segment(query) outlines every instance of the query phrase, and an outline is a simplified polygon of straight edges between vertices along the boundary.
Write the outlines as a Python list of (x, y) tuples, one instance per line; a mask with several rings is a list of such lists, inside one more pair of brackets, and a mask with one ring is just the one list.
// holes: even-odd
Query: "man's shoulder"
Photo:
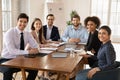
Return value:
[(31, 31), (24, 31), (24, 34), (28, 34), (28, 35), (32, 33), (34, 33), (34, 31), (29, 32)]
[(43, 25), (43, 30), (47, 29), (47, 25)]
[(5, 33), (13, 33), (17, 30), (15, 28), (11, 28)]
[(80, 28), (83, 30), (87, 31), (87, 28), (84, 26), (80, 25)]
[(43, 29), (45, 27), (47, 27), (47, 25), (43, 25)]
[(65, 28), (70, 29), (71, 29), (75, 26), (72, 25), (69, 25)]
[(53, 26), (54, 29), (58, 29), (58, 27), (54, 25)]

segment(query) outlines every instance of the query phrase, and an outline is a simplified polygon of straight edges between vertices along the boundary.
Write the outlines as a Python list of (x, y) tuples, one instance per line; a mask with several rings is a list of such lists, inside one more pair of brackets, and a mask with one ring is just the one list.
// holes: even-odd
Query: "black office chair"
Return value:
[(114, 66), (116, 66), (116, 68), (111, 70), (98, 72), (95, 74), (91, 80), (120, 80), (120, 62), (115, 62), (118, 63)]

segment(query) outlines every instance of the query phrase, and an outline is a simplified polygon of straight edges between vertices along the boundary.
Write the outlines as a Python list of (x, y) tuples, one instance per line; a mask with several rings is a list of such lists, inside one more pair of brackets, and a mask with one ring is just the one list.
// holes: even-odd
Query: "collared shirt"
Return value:
[(86, 44), (88, 37), (88, 33), (86, 28), (80, 25), (79, 24), (79, 28), (78, 29), (74, 29), (74, 27), (75, 26), (72, 25), (68, 26), (64, 33), (62, 37), (61, 37), (63, 41), (67, 42), (70, 38), (79, 38), (81, 42), (85, 42)]
[(106, 43), (101, 45), (100, 49), (99, 49), (97, 57), (98, 59), (98, 65), (101, 70), (108, 70), (114, 68), (114, 63), (116, 58), (116, 54), (113, 46), (111, 43), (111, 41), (109, 41)]
[(46, 39), (49, 40), (50, 38), (53, 26), (49, 27), (47, 24), (47, 30)]
[[(17, 28), (19, 27), (14, 27), (16, 28), (11, 28), (11, 29), (7, 31), (4, 37), (4, 44), (3, 49), (1, 55), (3, 58), (8, 58), (6, 59), (13, 58), (14, 58), (18, 55), (28, 54), (28, 51), (26, 50), (20, 50), (20, 39), (21, 33), (20, 35), (21, 31)], [(25, 47), (29, 42), (30, 47), (35, 48), (39, 47), (38, 46), (37, 42), (35, 41), (30, 32), (23, 31), (25, 32), (23, 32), (24, 38), (24, 43)]]

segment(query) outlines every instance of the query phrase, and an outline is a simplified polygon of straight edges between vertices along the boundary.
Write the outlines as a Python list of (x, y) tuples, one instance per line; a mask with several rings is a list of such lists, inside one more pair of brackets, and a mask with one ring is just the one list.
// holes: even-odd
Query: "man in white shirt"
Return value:
[[(17, 21), (17, 26), (8, 30), (5, 35), (4, 38), (4, 46), (1, 54), (2, 60), (2, 62), (4, 62), (12, 59), (17, 57), (18, 55), (31, 54), (35, 54), (39, 52), (38, 49), (38, 45), (37, 43), (32, 36), (31, 33), (24, 31), (24, 30), (26, 27), (29, 20), (29, 17), (24, 13), (22, 13), (18, 16)], [(12, 77), (13, 73), (19, 71), (20, 69), (5, 67), (0, 67), (0, 69), (3, 73), (3, 80), (12, 80)], [(27, 70), (28, 74), (29, 72), (27, 79), (28, 80), (35, 80), (36, 76), (38, 71), (36, 70)], [(31, 48), (28, 50), (24, 50), (26, 45), (29, 44)], [(22, 43), (21, 40), (21, 36), (22, 38)]]

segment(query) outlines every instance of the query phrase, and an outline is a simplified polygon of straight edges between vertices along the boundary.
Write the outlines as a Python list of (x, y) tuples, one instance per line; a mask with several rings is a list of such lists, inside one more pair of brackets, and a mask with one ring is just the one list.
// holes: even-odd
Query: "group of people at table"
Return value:
[[(31, 26), (31, 33), (24, 30), (26, 27), (29, 20), (29, 19), (28, 15), (24, 13), (20, 13), (17, 19), (17, 22), (16, 27), (14, 27), (10, 29), (5, 33), (4, 40), (4, 45), (3, 49), (1, 53), (1, 57), (0, 63), (10, 60), (17, 57), (19, 55), (30, 54), (34, 54), (39, 53), (38, 46), (39, 48), (42, 44), (46, 44), (47, 42), (56, 41), (63, 40), (61, 41), (73, 43), (78, 43), (83, 42), (81, 43), (86, 43), (85, 48), (86, 51), (91, 51), (94, 55), (83, 54), (79, 55), (87, 58), (89, 66), (92, 68), (78, 71), (78, 72), (75, 77), (74, 75), (75, 80), (86, 80), (90, 79), (99, 71), (103, 71), (113, 69), (117, 67), (115, 67), (116, 63), (115, 61), (116, 57), (116, 53), (110, 39), (111, 34), (111, 30), (109, 26), (105, 25), (100, 27), (100, 22), (99, 18), (95, 16), (91, 16), (87, 17), (84, 21), (85, 26), (84, 28), (80, 22), (80, 16), (77, 14), (73, 16), (71, 20), (72, 23), (73, 24), (68, 26), (61, 37), (60, 38), (58, 27), (57, 27), (53, 25), (54, 19), (54, 15), (52, 14), (48, 14), (46, 18), (47, 22), (47, 25), (42, 26), (42, 22), (39, 18), (35, 18)], [(3, 74), (3, 80), (12, 80), (12, 76), (14, 72), (20, 71), (20, 69), (5, 67), (1, 66), (0, 69), (0, 70)], [(37, 70), (26, 70), (28, 73), (27, 80), (35, 80), (36, 76), (37, 76), (38, 72)], [(42, 77), (45, 79), (43, 80), (49, 80), (48, 73), (49, 72), (45, 72), (41, 71), (41, 76), (46, 73), (46, 76)], [(29, 43), (29, 46), (26, 50), (25, 48), (26, 44), (27, 46)]]

